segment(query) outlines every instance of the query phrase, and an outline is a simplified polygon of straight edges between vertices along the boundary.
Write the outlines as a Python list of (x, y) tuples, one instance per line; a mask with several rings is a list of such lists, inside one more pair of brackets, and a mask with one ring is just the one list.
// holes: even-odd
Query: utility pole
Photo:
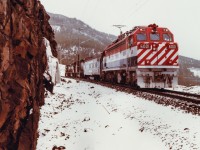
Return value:
[(58, 50), (58, 57), (59, 63), (61, 63), (62, 55), (61, 56), (61, 52), (62, 51)]
[(82, 28), (78, 28), (79, 33), (78, 36), (78, 49), (77, 56), (78, 54), (77, 58), (78, 56), (77, 64), (78, 62), (77, 67), (77, 71), (80, 76), (80, 55), (79, 57), (80, 51), (80, 39), (79, 34), (80, 36), (80, 31), (84, 29)]
[(80, 37), (79, 37), (81, 33), (79, 32), (85, 28), (78, 28), (79, 33), (78, 36), (78, 53), (80, 49)]
[(115, 27), (119, 28), (120, 32), (121, 35), (122, 33), (122, 32), (121, 28), (127, 26), (125, 25), (112, 25)]

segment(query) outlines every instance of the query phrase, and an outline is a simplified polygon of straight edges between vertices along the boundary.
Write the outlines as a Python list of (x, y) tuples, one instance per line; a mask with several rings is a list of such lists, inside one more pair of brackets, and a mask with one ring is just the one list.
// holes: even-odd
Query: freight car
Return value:
[(74, 65), (72, 64), (68, 64), (70, 65), (66, 65), (65, 70), (65, 76), (68, 77), (74, 77)]
[(106, 47), (102, 54), (99, 58), (90, 59), (83, 61), (83, 73), (85, 77), (92, 76), (98, 79), (110, 81), (119, 83), (130, 84), (137, 87), (144, 88), (171, 88), (176, 86), (178, 82), (177, 73), (179, 67), (178, 62), (178, 44), (174, 41), (174, 37), (172, 33), (169, 29), (163, 27), (159, 27), (155, 24), (152, 24), (148, 26), (136, 26), (131, 30), (119, 35), (117, 39), (113, 43)]
[(78, 59), (76, 62), (72, 63), (73, 64), (66, 65), (65, 70), (65, 76), (68, 77), (83, 77), (83, 68), (84, 62), (83, 64), (84, 61), (83, 60), (79, 60), (79, 56)]

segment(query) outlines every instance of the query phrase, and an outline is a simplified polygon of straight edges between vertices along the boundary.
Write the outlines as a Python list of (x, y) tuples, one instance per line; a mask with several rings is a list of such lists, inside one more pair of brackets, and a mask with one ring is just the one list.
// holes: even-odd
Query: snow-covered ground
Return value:
[[(39, 136), (37, 150), (52, 149), (53, 145), (60, 146), (64, 146), (68, 150), (170, 150), (200, 150), (200, 116), (185, 113), (181, 110), (174, 109), (168, 105), (168, 107), (156, 104), (152, 101), (145, 100), (136, 96), (98, 85), (82, 81), (78, 81), (71, 79), (66, 79), (67, 82), (63, 82), (57, 85), (54, 90), (55, 94), (53, 95), (49, 94), (46, 99), (45, 104), (41, 109), (41, 116), (39, 124)], [(200, 94), (200, 90), (196, 88), (196, 92)]]
[(190, 87), (178, 85), (177, 88), (174, 89), (177, 91), (181, 91), (191, 93), (199, 94), (200, 96), (200, 86), (190, 86)]
[(190, 71), (194, 73), (194, 76), (196, 76), (200, 77), (200, 68), (190, 68)]
[(59, 64), (60, 72), (60, 74), (63, 78), (65, 75), (65, 69), (66, 65)]

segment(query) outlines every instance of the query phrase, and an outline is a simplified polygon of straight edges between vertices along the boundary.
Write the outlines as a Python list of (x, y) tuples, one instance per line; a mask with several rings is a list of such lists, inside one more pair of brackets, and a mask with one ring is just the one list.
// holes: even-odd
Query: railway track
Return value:
[(177, 91), (168, 90), (164, 89), (137, 89), (141, 91), (150, 93), (166, 97), (168, 97), (176, 99), (183, 101), (184, 101), (190, 102), (196, 104), (200, 104), (200, 95), (196, 94), (189, 93)]
[[(117, 86), (123, 87), (125, 88), (129, 88), (135, 91), (145, 92), (150, 94), (154, 94), (157, 95), (171, 98), (189, 102), (196, 104), (200, 104), (200, 95), (196, 94), (188, 93), (179, 91), (175, 91), (166, 89), (155, 89), (145, 88), (141, 89), (139, 88), (135, 88), (129, 85), (115, 84), (114, 85)], [(111, 83), (110, 82), (100, 81), (104, 83), (111, 84)], [(113, 85), (113, 82), (112, 84)]]
[(135, 88), (129, 85), (125, 85), (112, 83), (103, 81), (98, 81), (80, 78), (74, 78), (72, 79), (83, 81), (92, 83), (104, 86), (110, 88), (115, 89), (118, 91), (120, 91), (132, 94), (150, 101), (154, 101), (156, 103), (160, 105), (167, 106), (173, 106), (170, 108), (174, 109), (174, 108), (183, 110), (185, 113), (189, 113), (200, 116), (200, 95), (196, 94), (189, 93), (177, 91), (156, 89), (141, 89)]
[(166, 97), (180, 100), (181, 101), (185, 101), (190, 103), (197, 104), (197, 105), (200, 104), (200, 95), (196, 94), (189, 93), (178, 91), (169, 90), (165, 89), (153, 89), (147, 88), (143, 89), (131, 87), (132, 86), (128, 85), (115, 84), (115, 85), (127, 88), (130, 88), (136, 91), (144, 92), (146, 93), (153, 94)]

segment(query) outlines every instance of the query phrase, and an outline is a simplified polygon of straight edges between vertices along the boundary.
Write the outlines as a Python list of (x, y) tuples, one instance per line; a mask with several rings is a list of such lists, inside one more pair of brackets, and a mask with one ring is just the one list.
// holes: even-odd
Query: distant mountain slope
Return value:
[[(77, 54), (79, 54), (81, 58), (83, 58), (100, 54), (106, 46), (116, 39), (117, 38), (113, 35), (108, 34), (101, 32), (100, 32), (92, 28), (83, 22), (74, 18), (69, 18), (65, 16), (56, 14), (49, 13), (50, 17), (51, 17), (50, 22), (50, 23), (54, 30), (57, 43), (58, 43), (58, 53), (60, 54), (59, 58), (63, 64), (69, 64), (77, 60)], [(178, 77), (179, 75), (179, 84), (184, 85), (200, 85), (200, 78), (194, 76), (194, 72), (193, 74), (189, 69), (190, 68), (200, 68), (200, 61), (190, 58), (182, 56), (181, 57), (180, 55), (179, 60), (180, 67)], [(79, 46), (80, 43), (80, 48)]]
[(69, 56), (61, 62), (68, 63), (70, 63), (75, 60), (77, 53), (78, 55), (79, 53), (82, 58), (86, 57), (100, 54), (104, 48), (114, 40), (117, 38), (113, 35), (107, 34), (96, 30), (92, 28), (88, 25), (81, 21), (76, 19), (77, 18), (71, 18), (61, 15), (49, 13), (50, 17), (50, 23), (53, 28), (55, 32), (55, 36), (59, 46), (58, 48), (60, 56), (60, 57)]
[(191, 72), (189, 68), (199, 68), (200, 70), (200, 61), (195, 59), (183, 56), (179, 56), (179, 62), (180, 66), (179, 73), (179, 84), (188, 86), (193, 85), (200, 85), (200, 79), (197, 75), (196, 77), (193, 72)]

